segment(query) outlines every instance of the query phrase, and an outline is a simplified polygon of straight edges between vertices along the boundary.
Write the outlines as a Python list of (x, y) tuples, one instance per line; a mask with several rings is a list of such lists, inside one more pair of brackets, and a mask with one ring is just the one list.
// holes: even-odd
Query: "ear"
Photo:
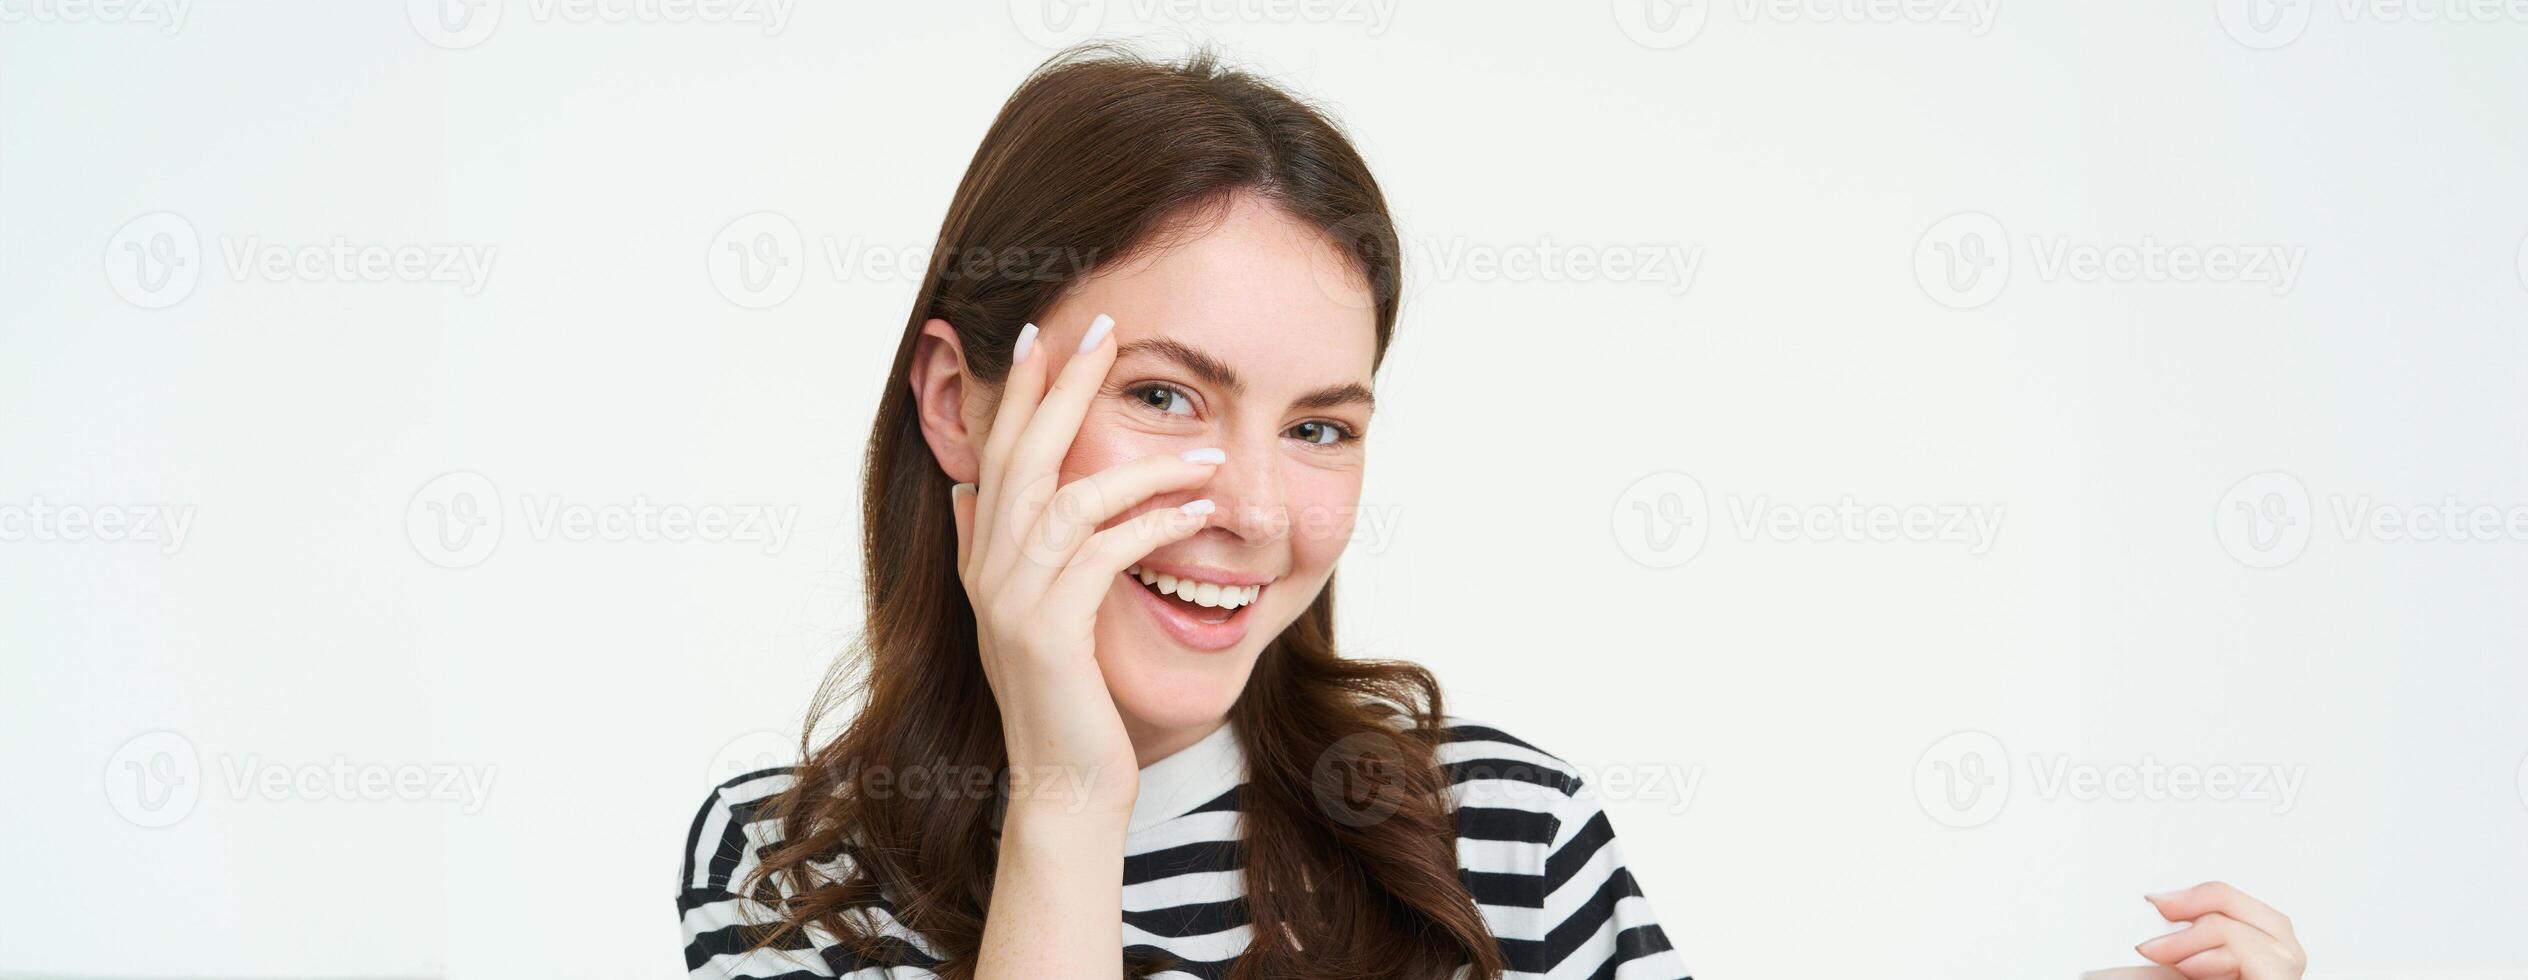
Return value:
[(992, 402), (978, 380), (967, 370), (962, 345), (953, 327), (943, 319), (933, 318), (924, 322), (911, 363), (910, 379), (920, 428), (943, 472), (955, 482), (972, 483), (979, 481), (979, 457), (985, 429), (985, 412)]

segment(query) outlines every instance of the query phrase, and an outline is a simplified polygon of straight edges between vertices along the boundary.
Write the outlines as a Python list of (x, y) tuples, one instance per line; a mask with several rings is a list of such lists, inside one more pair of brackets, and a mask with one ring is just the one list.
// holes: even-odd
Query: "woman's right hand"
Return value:
[(1102, 531), (1098, 527), (1158, 492), (1199, 485), (1221, 459), (1216, 449), (1135, 459), (1062, 485), (1058, 470), (1115, 358), (1111, 318), (1100, 314), (1048, 389), (1048, 355), (1033, 323), (1023, 327), (981, 454), (979, 484), (958, 484), (952, 495), (958, 545), (957, 568), (975, 613), (982, 664), (1001, 712), (1012, 780), (1011, 809), (1126, 817), (1137, 794), (1137, 759), (1096, 660), (1094, 617), (1121, 572), (1160, 546), (1194, 535), (1207, 523), (1209, 500), (1150, 510)]

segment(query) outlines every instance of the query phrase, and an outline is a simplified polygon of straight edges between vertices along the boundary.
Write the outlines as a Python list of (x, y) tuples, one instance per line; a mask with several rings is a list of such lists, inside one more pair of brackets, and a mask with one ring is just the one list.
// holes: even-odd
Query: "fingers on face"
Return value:
[[(986, 469), (997, 472), (997, 494), (986, 494), (982, 511), (996, 528), (985, 535), (993, 543), (983, 565), (988, 573), (1012, 568), (1035, 533), (1037, 522), (1057, 487), (1058, 467), (1074, 440), (1090, 404), (1113, 362), (1112, 319), (1101, 314), (1086, 336), (1095, 343), (1072, 356), (1048, 387), (1042, 387), (1050, 357), (1042, 343), (1033, 343), (1028, 366), (1013, 367), (1013, 375), (1027, 375), (1035, 384), (1023, 389), (1016, 379), (1005, 387), (1004, 404), (987, 443)], [(1027, 404), (1023, 413), (1009, 407), (1011, 400)]]
[(1209, 511), (1189, 513), (1181, 507), (1156, 508), (1090, 536), (1070, 560), (1048, 592), (1050, 601), (1094, 603), (1124, 570), (1158, 548), (1193, 535), (1209, 523)]
[(1011, 450), (1008, 465), (1014, 474), (1033, 474), (1054, 470), (1074, 439), (1092, 400), (1112, 366), (1116, 348), (1110, 339), (1113, 320), (1101, 313), (1083, 340), (1089, 344), (1069, 359), (1044, 395)]
[(982, 452), (978, 489), (978, 502), (983, 513), (994, 513), (992, 507), (1000, 498), (1000, 481), (1004, 461), (1034, 412), (1045, 388), (1047, 356), (1042, 353), (1036, 325), (1029, 323), (1022, 328)]
[(1048, 579), (1074, 563), (1076, 554), (1102, 525), (1164, 491), (1196, 485), (1208, 478), (1216, 464), (1190, 462), (1177, 455), (1157, 455), (1131, 460), (1065, 484), (1055, 491), (1022, 545), (1024, 573)]

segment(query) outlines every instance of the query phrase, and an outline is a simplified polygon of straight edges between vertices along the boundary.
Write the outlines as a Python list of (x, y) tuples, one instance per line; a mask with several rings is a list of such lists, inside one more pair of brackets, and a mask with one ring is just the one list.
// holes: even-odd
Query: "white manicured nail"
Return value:
[(1212, 500), (1205, 498), (1190, 501), (1179, 506), (1179, 510), (1190, 515), (1205, 515), (1211, 513), (1216, 506)]
[(1222, 449), (1206, 447), (1185, 451), (1180, 455), (1183, 460), (1190, 463), (1200, 463), (1217, 464), (1225, 462), (1225, 453)]
[(1024, 362), (1035, 346), (1038, 332), (1037, 326), (1032, 323), (1028, 323), (1023, 326), (1016, 339), (1011, 360), (1013, 364)]
[(1099, 314), (1094, 320), (1083, 338), (1078, 349), (1078, 353), (1085, 353), (1093, 349), (1113, 327), (1114, 321), (1109, 315)]

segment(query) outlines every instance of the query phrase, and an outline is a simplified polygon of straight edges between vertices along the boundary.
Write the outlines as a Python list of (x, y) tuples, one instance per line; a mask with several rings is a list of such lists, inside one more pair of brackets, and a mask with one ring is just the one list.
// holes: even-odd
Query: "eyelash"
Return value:
[[(1191, 394), (1176, 385), (1159, 382), (1147, 382), (1124, 386), (1119, 393), (1139, 406), (1166, 415), (1182, 414), (1167, 411), (1144, 400), (1144, 396), (1155, 391), (1164, 391), (1191, 402)], [(1308, 419), (1297, 425), (1315, 424), (1328, 427), (1339, 434), (1340, 438), (1333, 442), (1302, 441), (1315, 448), (1332, 449), (1359, 440), (1359, 433), (1350, 426), (1332, 419)]]

